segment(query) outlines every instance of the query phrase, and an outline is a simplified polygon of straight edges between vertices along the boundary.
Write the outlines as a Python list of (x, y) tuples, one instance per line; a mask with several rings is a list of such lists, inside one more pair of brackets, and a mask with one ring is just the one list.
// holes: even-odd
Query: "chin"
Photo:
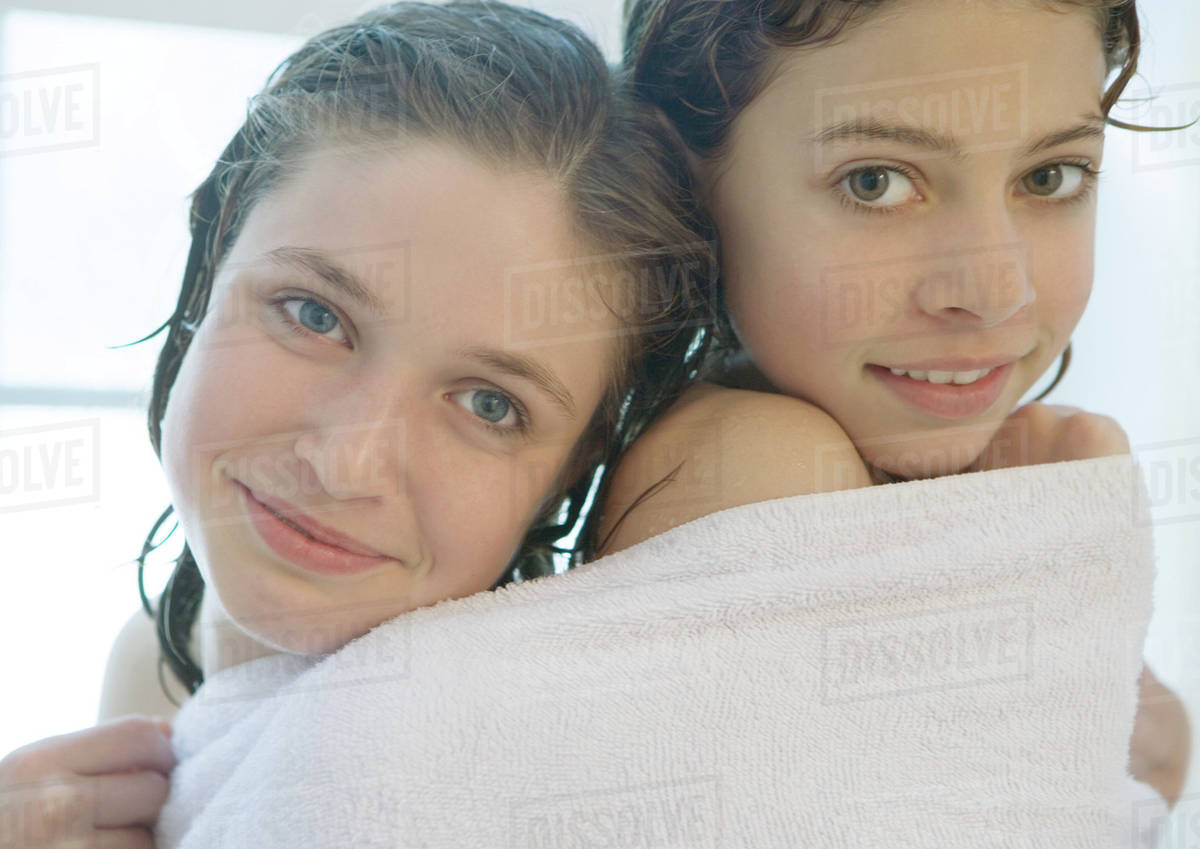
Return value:
[(323, 656), (335, 652), (348, 643), (368, 632), (377, 622), (365, 627), (356, 627), (355, 623), (339, 621), (337, 616), (324, 616), (307, 612), (299, 612), (289, 617), (289, 621), (265, 624), (260, 621), (243, 626), (243, 630), (255, 641), (277, 652), (315, 656)]
[[(387, 617), (378, 602), (364, 603), (327, 597), (304, 582), (286, 574), (265, 571), (255, 575), (241, 574), (216, 577), (222, 604), (239, 631), (256, 643), (278, 652), (308, 655), (325, 655), (337, 650)], [(362, 621), (371, 615), (379, 618), (369, 622)]]
[(964, 472), (976, 461), (987, 443), (980, 440), (947, 440), (934, 434), (919, 441), (909, 441), (895, 447), (880, 445), (877, 440), (873, 445), (858, 446), (860, 454), (868, 465), (884, 472), (893, 477), (906, 480), (934, 478)]

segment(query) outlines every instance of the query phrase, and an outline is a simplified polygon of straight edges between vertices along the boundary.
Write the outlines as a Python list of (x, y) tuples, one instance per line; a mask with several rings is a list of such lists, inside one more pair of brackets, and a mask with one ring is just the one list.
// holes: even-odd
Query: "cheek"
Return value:
[(430, 597), (456, 597), (486, 590), (495, 582), (515, 553), (524, 535), (532, 510), (544, 492), (539, 474), (507, 458), (487, 456), (473, 450), (467, 452), (460, 443), (446, 451), (430, 452), (418, 480), (410, 478), (411, 506), (417, 514), (422, 540), (435, 565), (426, 591)]
[(1038, 246), (1039, 256), (1043, 258), (1037, 265), (1034, 274), (1041, 314), (1055, 339), (1065, 345), (1066, 339), (1079, 321), (1089, 300), (1093, 284), (1094, 262), (1094, 246), (1090, 231), (1081, 227), (1077, 230), (1065, 230), (1057, 234), (1057, 238), (1042, 238)]
[(205, 505), (212, 500), (208, 469), (201, 447), (210, 440), (211, 423), (209, 419), (213, 405), (204, 403), (207, 394), (206, 380), (209, 376), (204, 367), (204, 353), (192, 342), (171, 388), (162, 423), (162, 466), (176, 517), (206, 582), (212, 581), (207, 566), (210, 559), (206, 535), (202, 531), (207, 513)]
[(867, 265), (870, 274), (861, 270), (875, 257), (889, 256), (893, 248), (876, 234), (869, 237), (832, 219), (823, 205), (825, 196), (812, 191), (791, 191), (784, 182), (765, 182), (760, 172), (730, 171), (723, 184), (723, 194), (714, 201), (713, 214), (719, 227), (722, 277), (728, 311), (740, 338), (761, 368), (776, 360), (820, 357), (876, 331), (870, 324), (895, 313), (890, 303), (882, 301), (897, 294), (873, 285), (882, 265)]
[(519, 542), (535, 508), (549, 487), (553, 471), (550, 458), (541, 458), (529, 450), (519, 457), (486, 449), (448, 427), (437, 433), (412, 433), (409, 475), (410, 497), (437, 561), (455, 563), (455, 570), (500, 570), (513, 546)]
[(192, 508), (194, 480), (198, 466), (195, 447), (202, 439), (201, 435), (206, 429), (204, 421), (205, 371), (203, 367), (204, 353), (193, 341), (180, 367), (170, 391), (162, 423), (162, 463), (175, 508), (185, 513)]
[(767, 355), (773, 348), (811, 342), (818, 326), (819, 312), (811, 307), (820, 294), (815, 289), (813, 271), (820, 259), (801, 249), (794, 240), (782, 238), (770, 228), (755, 226), (752, 212), (739, 217), (735, 225), (721, 230), (722, 282), (730, 317), (743, 344), (751, 350)]
[(845, 286), (845, 274), (839, 273), (841, 258), (838, 241), (783, 239), (764, 232), (752, 238), (749, 245), (739, 245), (724, 278), (730, 316), (738, 337), (757, 368), (784, 394), (802, 398), (829, 410), (838, 406), (837, 397), (847, 385), (843, 368), (856, 344), (875, 330), (864, 324), (864, 311), (880, 312), (880, 306), (861, 299), (859, 290)]
[[(279, 366), (262, 347), (231, 343), (219, 334), (210, 333), (202, 326), (186, 354), (169, 395), (162, 426), (162, 463), (175, 506), (185, 515), (204, 509), (215, 510), (220, 506), (212, 500), (213, 485), (220, 472), (221, 457), (238, 455), (239, 449), (273, 430), (284, 432), (283, 425), (271, 428), (263, 411), (286, 409), (287, 397)], [(269, 381), (265, 375), (277, 376)]]

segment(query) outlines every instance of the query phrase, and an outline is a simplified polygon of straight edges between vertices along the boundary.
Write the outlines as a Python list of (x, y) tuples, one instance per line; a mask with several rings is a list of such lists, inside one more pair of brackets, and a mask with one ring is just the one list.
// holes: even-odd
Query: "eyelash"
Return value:
[(270, 300), (269, 304), (276, 316), (282, 321), (289, 332), (298, 337), (307, 339), (312, 337), (327, 338), (305, 327), (296, 321), (286, 310), (283, 305), (294, 301), (315, 303), (323, 309), (329, 312), (337, 318), (338, 325), (345, 329), (346, 323), (334, 308), (319, 298), (309, 295), (282, 294)]
[(1086, 160), (1061, 160), (1048, 165), (1070, 165), (1079, 167), (1083, 172), (1081, 187), (1075, 194), (1057, 201), (1050, 201), (1070, 206), (1081, 204), (1091, 199), (1097, 187), (1098, 180), (1101, 170), (1095, 168)]
[[(284, 324), (289, 333), (299, 338), (306, 339), (314, 337), (321, 338), (321, 335), (305, 327), (292, 318), (283, 305), (295, 301), (315, 303), (335, 316), (340, 326), (345, 327), (345, 323), (336, 310), (317, 297), (306, 295), (282, 294), (270, 300), (269, 304), (276, 315)], [(503, 398), (513, 410), (518, 420), (516, 425), (502, 426), (477, 416), (472, 416), (489, 430), (499, 435), (507, 437), (523, 436), (528, 433), (530, 422), (528, 413), (524, 407), (515, 397), (500, 389), (489, 387), (474, 387), (462, 391), (485, 391)]]
[(841, 174), (834, 183), (833, 190), (843, 206), (853, 212), (859, 212), (867, 214), (892, 214), (900, 211), (902, 205), (884, 206), (875, 206), (855, 199), (841, 189), (841, 184), (846, 178), (865, 171), (881, 168), (899, 173), (915, 183), (917, 178), (915, 172), (903, 166), (893, 165), (880, 165), (862, 166)]
[[(900, 165), (891, 164), (858, 167), (840, 175), (834, 183), (833, 189), (842, 206), (853, 212), (859, 212), (867, 214), (891, 214), (901, 211), (903, 204), (888, 206), (875, 206), (856, 200), (841, 189), (841, 184), (846, 178), (863, 171), (881, 168), (899, 173), (915, 183), (917, 176), (912, 170)], [(1084, 203), (1091, 198), (1095, 191), (1100, 170), (1095, 168), (1086, 160), (1072, 160), (1068, 159), (1046, 163), (1030, 170), (1027, 174), (1040, 169), (1060, 165), (1068, 165), (1080, 167), (1083, 172), (1081, 188), (1073, 195), (1060, 199), (1041, 200), (1042, 203), (1070, 206)]]

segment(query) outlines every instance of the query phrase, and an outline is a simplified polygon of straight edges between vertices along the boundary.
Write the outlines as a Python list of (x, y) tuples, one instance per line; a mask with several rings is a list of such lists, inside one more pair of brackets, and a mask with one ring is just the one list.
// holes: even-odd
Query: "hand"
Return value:
[(169, 742), (170, 726), (168, 722), (131, 714), (78, 732), (43, 739), (15, 750), (0, 761), (0, 845), (17, 849), (49, 849), (53, 847), (87, 847), (97, 849), (153, 849), (152, 828), (167, 797), (169, 775), (176, 762)]
[(1073, 407), (1032, 402), (1015, 410), (1003, 423), (979, 457), (966, 471), (974, 471), (1095, 458), (1130, 453), (1129, 438), (1117, 422), (1110, 417), (1085, 412)]
[(1148, 666), (1144, 665), (1139, 681), (1139, 699), (1134, 728), (1130, 741), (1130, 773), (1134, 778), (1155, 787), (1171, 808), (1177, 803), (1186, 778), (1190, 756), (1190, 726), (1183, 704), (1173, 692), (1158, 681)]

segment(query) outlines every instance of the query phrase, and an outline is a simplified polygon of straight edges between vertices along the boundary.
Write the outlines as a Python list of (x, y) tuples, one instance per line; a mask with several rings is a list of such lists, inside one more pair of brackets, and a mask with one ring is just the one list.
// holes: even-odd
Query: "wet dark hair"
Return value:
[[(835, 38), (848, 27), (888, 4), (888, 0), (626, 0), (623, 62), (638, 96), (662, 111), (689, 150), (702, 160), (716, 161), (726, 154), (731, 128), (741, 112), (770, 82), (771, 61), (781, 49), (815, 46)], [(1109, 125), (1140, 131), (1179, 129), (1139, 127), (1109, 117), (1109, 113), (1136, 71), (1141, 42), (1135, 0), (1036, 0), (1060, 8), (1082, 7), (1095, 12), (1108, 72), (1118, 71), (1102, 98), (1101, 109)], [(721, 289), (717, 292), (713, 355), (705, 376), (719, 372), (725, 363), (735, 361), (741, 352), (730, 322)], [(1053, 382), (1037, 397), (1039, 401), (1059, 383), (1070, 361), (1070, 346), (1068, 342)]]
[[(529, 168), (548, 175), (562, 187), (580, 242), (643, 283), (628, 310), (613, 307), (623, 325), (616, 341), (618, 363), (604, 397), (516, 554), (493, 587), (555, 573), (555, 554), (566, 555), (567, 568), (594, 556), (600, 511), (583, 512), (591, 490), (600, 505), (618, 456), (695, 376), (709, 346), (710, 291), (715, 284), (715, 266), (707, 221), (696, 207), (683, 151), (664, 139), (654, 113), (625, 92), (594, 44), (573, 25), (530, 10), (485, 0), (438, 5), (400, 1), (314, 36), (275, 69), (262, 92), (250, 101), (246, 119), (191, 197), (191, 244), (177, 305), (169, 319), (146, 338), (168, 331), (154, 374), (147, 421), (152, 446), (161, 459), (161, 425), (174, 381), (208, 305), (214, 279), (254, 204), (294, 176), (307, 154), (333, 144), (376, 154), (402, 150), (409, 139), (426, 139), (453, 144), (496, 166)], [(191, 634), (205, 587), (191, 550), (184, 544), (156, 609), (145, 595), (144, 562), (174, 508), (168, 507), (151, 529), (139, 558), (138, 584), (144, 610), (154, 617), (163, 661), (193, 694), (204, 678), (191, 652)], [(583, 516), (574, 545), (559, 545)]]

